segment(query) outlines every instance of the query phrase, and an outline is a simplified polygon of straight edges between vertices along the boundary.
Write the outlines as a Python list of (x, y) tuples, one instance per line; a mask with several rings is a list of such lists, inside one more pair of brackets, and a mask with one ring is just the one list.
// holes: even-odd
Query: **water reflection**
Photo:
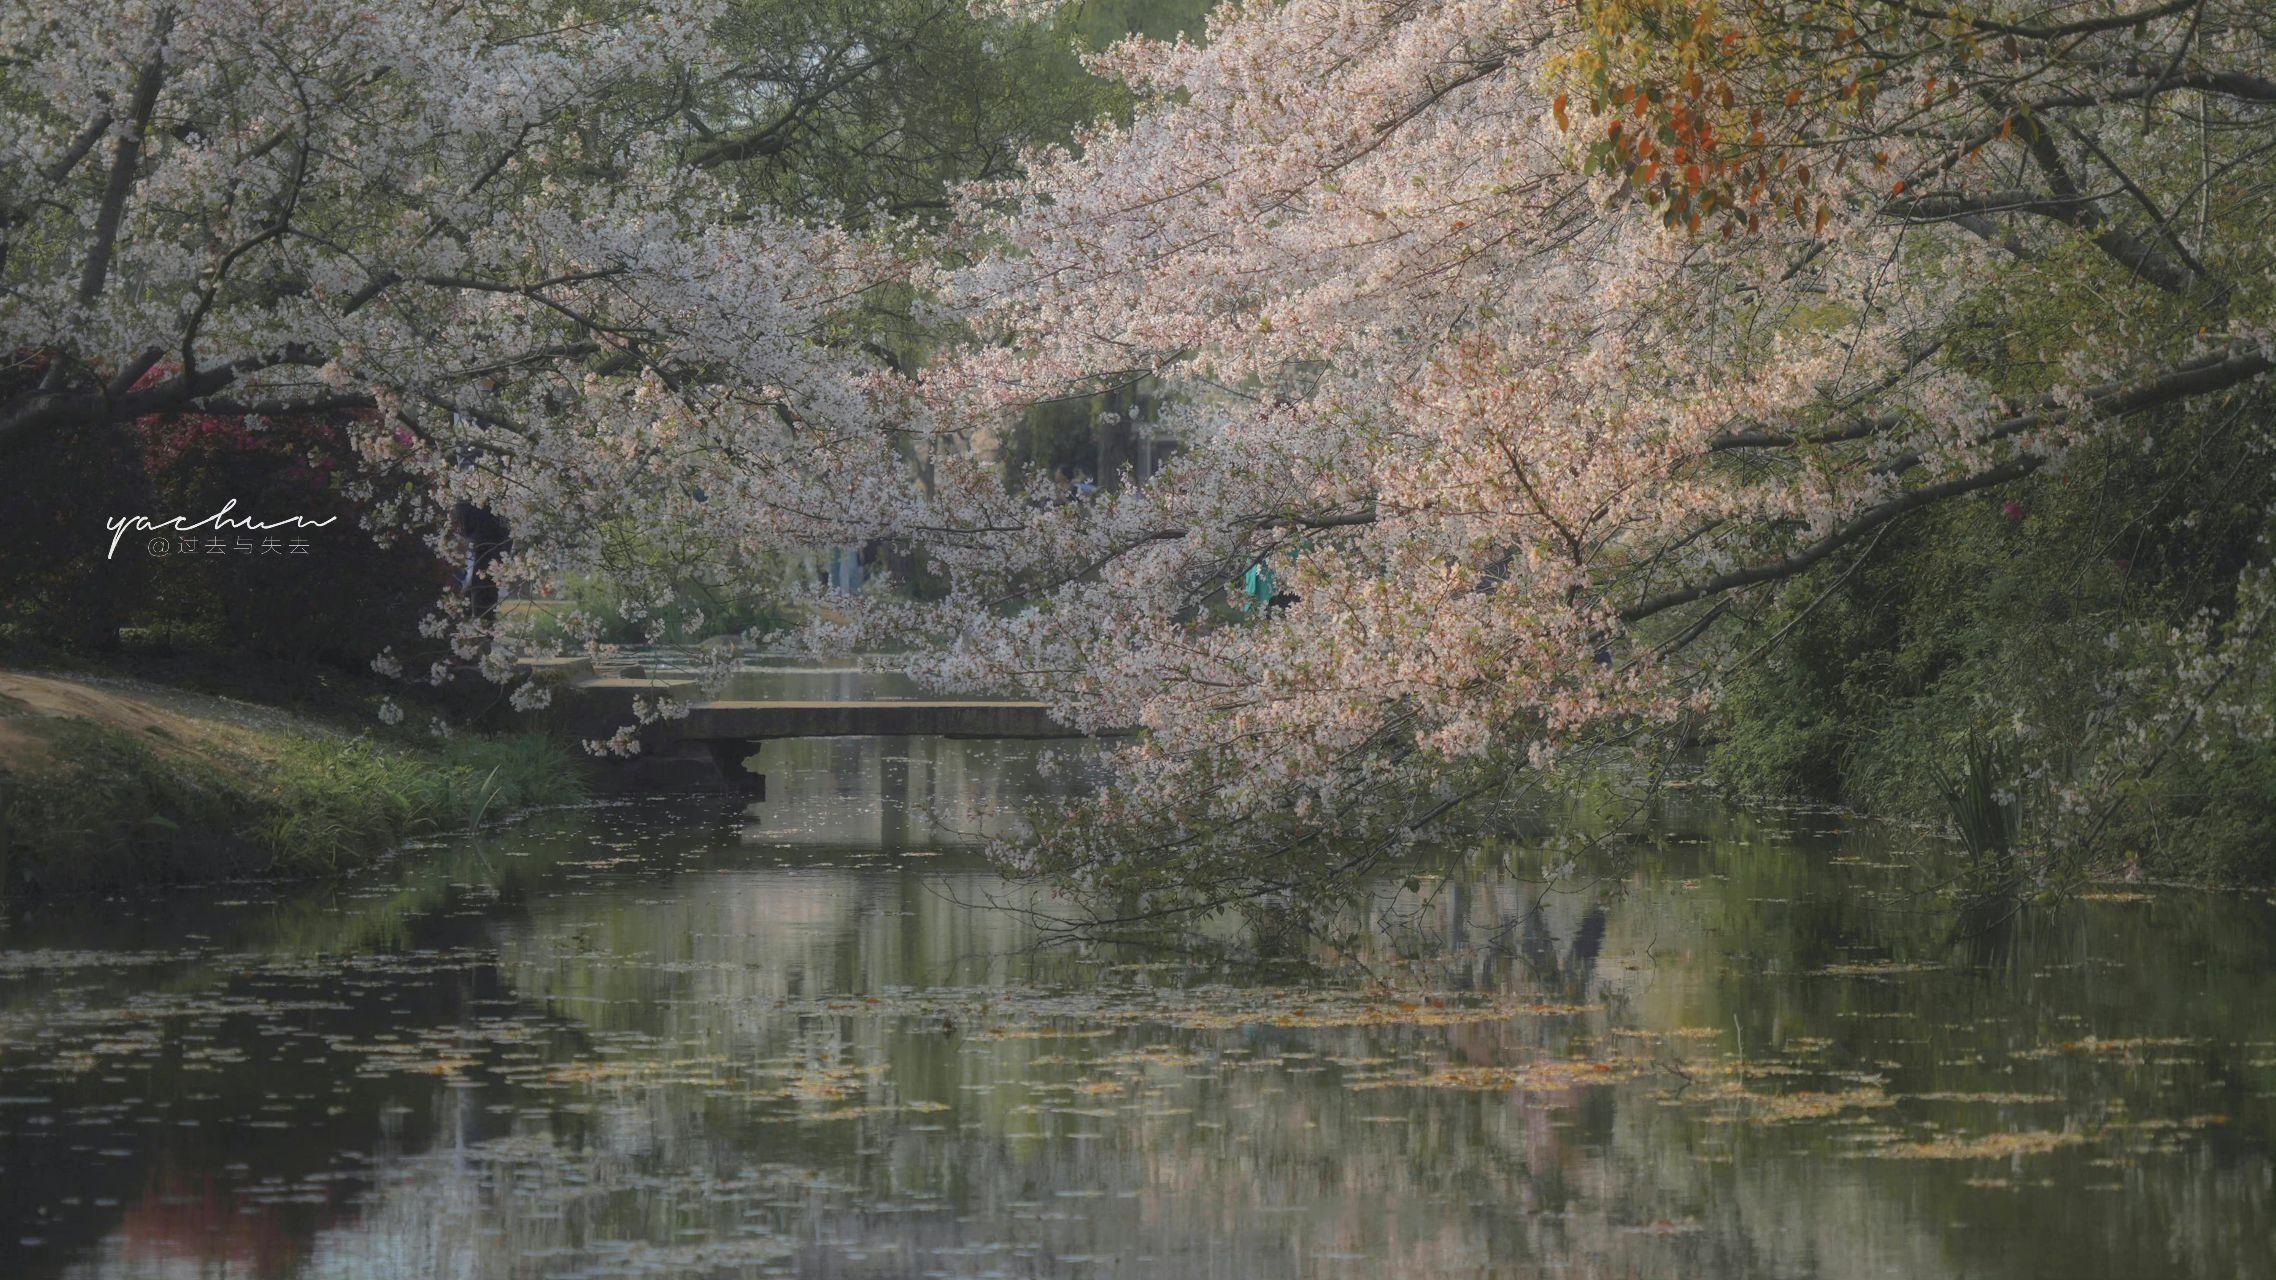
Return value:
[(343, 892), (274, 896), (240, 892), (59, 910), (13, 923), (0, 950), (0, 1275), (112, 1277), (687, 1276), (2276, 1276), (2269, 1140), (2276, 1127), (2270, 904), (2190, 894), (2125, 895), (2025, 917), (1993, 954), (1954, 948), (1883, 841), (1813, 815), (1659, 814), (1664, 848), (1610, 882), (1550, 886), (1485, 855), (1375, 892), (1367, 978), (1329, 981), (1117, 951), (1038, 948), (1018, 891), (974, 862), (970, 838), (1006, 812), (1080, 784), (1025, 744), (913, 742), (768, 744), (777, 800), (751, 813), (702, 797), (593, 808), (443, 848)]
[(1051, 804), (1082, 784), (1083, 744), (1038, 747), (1028, 742), (896, 737), (892, 738), (779, 740), (763, 744), (757, 766), (774, 780), (768, 803), (753, 806), (745, 842), (768, 847), (900, 853), (979, 847), (987, 838), (1018, 828), (1030, 806)]

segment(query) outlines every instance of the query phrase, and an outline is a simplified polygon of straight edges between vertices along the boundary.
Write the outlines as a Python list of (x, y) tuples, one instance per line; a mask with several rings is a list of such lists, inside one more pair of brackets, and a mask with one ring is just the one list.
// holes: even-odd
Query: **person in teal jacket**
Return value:
[[(1245, 598), (1242, 605), (1243, 611), (1254, 615), (1270, 615), (1283, 611), (1300, 598), (1293, 593), (1283, 592), (1267, 556), (1260, 556), (1247, 570), (1241, 582), (1241, 589)], [(1287, 553), (1292, 563), (1303, 550), (1299, 544)]]
[(1246, 599), (1243, 605), (1244, 610), (1252, 613), (1268, 609), (1272, 604), (1277, 593), (1277, 577), (1261, 556), (1247, 571), (1242, 581), (1242, 589)]

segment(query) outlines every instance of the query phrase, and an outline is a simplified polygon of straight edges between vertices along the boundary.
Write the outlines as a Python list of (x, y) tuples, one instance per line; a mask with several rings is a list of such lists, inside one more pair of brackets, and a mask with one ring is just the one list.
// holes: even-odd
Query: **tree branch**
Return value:
[(2035, 25), (2002, 22), (1960, 13), (1918, 6), (1897, 0), (1883, 0), (1893, 7), (1916, 16), (1946, 23), (1962, 23), (1981, 31), (2033, 40), (2051, 41), (2108, 31), (2137, 27), (2188, 10), (2203, 0), (2175, 0), (2147, 9), (2066, 23)]
[[(1751, 565), (1636, 601), (1620, 611), (1621, 620), (1632, 623), (1696, 600), (1799, 573), (1900, 515), (1948, 498), (2021, 478), (2044, 466), (2045, 456), (2026, 454), (1982, 472), (1924, 487), (1869, 507), (1817, 541), (1777, 559)], [(2122, 417), (2176, 400), (2221, 390), (2261, 376), (2274, 367), (2268, 356), (2255, 352), (2225, 354), (2193, 362), (2146, 383), (2088, 393), (2089, 408), (2112, 417)], [(1985, 442), (2006, 438), (2045, 424), (2067, 411), (2055, 409), (2007, 421), (1981, 438)], [(1881, 465), (1876, 471), (1903, 471), (1921, 462), (1919, 454), (1908, 454)]]
[(149, 56), (138, 71), (129, 118), (122, 125), (89, 250), (78, 287), (78, 299), (83, 304), (92, 304), (101, 292), (108, 270), (124, 209), (136, 178), (143, 141), (164, 79), (165, 42), (171, 26), (171, 17), (161, 17)]

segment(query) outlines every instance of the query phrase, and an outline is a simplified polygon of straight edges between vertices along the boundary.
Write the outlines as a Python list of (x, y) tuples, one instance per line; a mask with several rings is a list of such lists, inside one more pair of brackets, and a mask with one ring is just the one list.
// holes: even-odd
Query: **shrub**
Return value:
[[(2144, 428), (2143, 441), (2078, 451), (2058, 474), (1905, 518), (1870, 560), (1825, 564), (1788, 596), (1797, 612), (1772, 612), (1730, 643), (1741, 654), (1789, 626), (1780, 642), (1733, 678), (1715, 721), (1709, 763), (1724, 784), (1754, 792), (1799, 792), (1886, 814), (1944, 822), (1937, 772), (1953, 768), (1953, 744), (1979, 732), (2012, 743), (2014, 775), (2043, 794), (2024, 806), (2039, 828), (2023, 833), (2027, 844), (2048, 840), (2054, 811), (2044, 794), (2091, 781), (2093, 761), (2116, 762), (2123, 785), (2093, 784), (2092, 804), (2110, 809), (2089, 850), (2102, 872), (2122, 867), (2207, 880), (2276, 880), (2276, 762), (2267, 746), (2215, 724), (2207, 741), (2164, 752), (2128, 743), (2124, 726), (2187, 701), (2171, 676), (2195, 662), (2184, 636), (2194, 619), (2231, 617), (2240, 571), (2264, 553), (2276, 488), (2268, 458), (2247, 429), (2253, 406), (2218, 415), (2171, 415)], [(2224, 695), (2267, 706), (2276, 701), (2276, 675), (2261, 667)]]

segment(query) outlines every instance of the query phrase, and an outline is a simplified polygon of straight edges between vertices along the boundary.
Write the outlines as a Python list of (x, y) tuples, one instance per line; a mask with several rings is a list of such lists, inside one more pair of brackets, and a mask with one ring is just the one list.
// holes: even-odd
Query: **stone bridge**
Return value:
[(546, 728), (581, 740), (608, 739), (623, 726), (636, 724), (635, 699), (654, 703), (665, 697), (689, 706), (685, 718), (660, 719), (639, 727), (640, 755), (651, 759), (681, 755), (698, 748), (708, 756), (730, 788), (764, 797), (765, 777), (749, 763), (768, 739), (870, 736), (931, 736), (1009, 739), (1073, 738), (1087, 736), (1052, 719), (1041, 702), (907, 699), (843, 700), (702, 700), (695, 680), (648, 677), (636, 667), (616, 675), (597, 672), (588, 658), (526, 660), (521, 666), (553, 689), (552, 706), (538, 716)]

